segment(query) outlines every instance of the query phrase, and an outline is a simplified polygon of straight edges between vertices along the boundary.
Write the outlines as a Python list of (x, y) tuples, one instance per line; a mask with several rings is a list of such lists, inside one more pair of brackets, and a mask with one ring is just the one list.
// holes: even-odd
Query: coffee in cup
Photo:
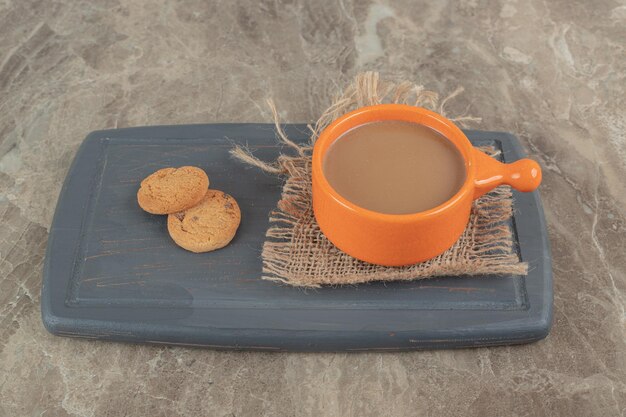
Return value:
[(440, 205), (452, 198), (461, 188), (466, 178), (466, 170), (463, 156), (453, 143), (437, 131), (425, 125), (404, 121), (388, 120), (372, 122), (360, 125), (345, 132), (331, 144), (326, 153), (323, 165), (324, 174), (330, 185), (343, 197), (361, 208), (385, 214), (409, 214), (427, 211)]

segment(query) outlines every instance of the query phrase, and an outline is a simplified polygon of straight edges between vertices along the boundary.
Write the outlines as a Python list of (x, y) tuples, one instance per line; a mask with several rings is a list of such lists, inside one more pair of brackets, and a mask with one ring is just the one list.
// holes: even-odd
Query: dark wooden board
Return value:
[[(535, 341), (548, 335), (552, 314), (552, 281), (550, 252), (539, 193), (515, 194), (515, 215), (511, 224), (517, 236), (520, 257), (531, 264), (529, 276), (446, 277), (419, 281), (304, 290), (261, 280), (261, 250), (270, 212), (280, 196), (281, 180), (232, 160), (227, 153), (234, 143), (246, 143), (257, 156), (270, 160), (283, 150), (277, 144), (272, 124), (223, 124), (145, 127), (93, 132), (85, 139), (65, 180), (49, 235), (42, 289), (42, 318), (47, 329), (56, 335), (134, 342), (177, 344), (218, 348), (317, 351), (399, 350), (497, 345)], [(224, 249), (206, 254), (193, 254), (176, 247), (167, 234), (165, 216), (153, 216), (138, 209), (135, 196), (140, 180), (163, 166), (197, 165), (208, 171), (212, 187), (234, 195), (242, 209), (242, 222), (235, 240)], [(525, 155), (517, 139), (508, 133), (468, 131), (467, 135), (474, 144), (500, 147), (507, 163)], [(302, 142), (308, 133), (304, 125), (285, 125), (288, 135)]]

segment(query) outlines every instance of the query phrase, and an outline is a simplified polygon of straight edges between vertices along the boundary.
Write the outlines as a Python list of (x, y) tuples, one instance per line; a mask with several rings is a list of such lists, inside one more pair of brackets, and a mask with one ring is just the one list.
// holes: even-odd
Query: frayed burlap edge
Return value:
[[(437, 94), (413, 83), (382, 81), (377, 73), (369, 72), (357, 75), (355, 79), (322, 115), (315, 126), (309, 126), (311, 133), (310, 141), (302, 146), (291, 141), (282, 130), (276, 109), (272, 102), (268, 102), (273, 114), (279, 140), (294, 150), (295, 156), (283, 154), (274, 162), (261, 161), (244, 148), (236, 147), (230, 152), (235, 158), (273, 174), (284, 175), (286, 179), (278, 209), (272, 212), (262, 254), (264, 279), (302, 287), (318, 287), (322, 285), (348, 285), (377, 281), (402, 281), (449, 275), (526, 275), (528, 267), (514, 252), (512, 232), (506, 222), (512, 216), (512, 201), (510, 188), (503, 186), (483, 196), (474, 203), (468, 227), (454, 246), (441, 255), (428, 261), (405, 267), (387, 267), (366, 263), (353, 258), (334, 247), (319, 230), (312, 211), (311, 185), (311, 150), (320, 132), (341, 115), (360, 107), (388, 102), (407, 104), (428, 108), (446, 115), (446, 104), (464, 90), (460, 87), (440, 102)], [(480, 119), (465, 115), (458, 117), (447, 117), (461, 125)], [(493, 154), (494, 149), (482, 149)]]

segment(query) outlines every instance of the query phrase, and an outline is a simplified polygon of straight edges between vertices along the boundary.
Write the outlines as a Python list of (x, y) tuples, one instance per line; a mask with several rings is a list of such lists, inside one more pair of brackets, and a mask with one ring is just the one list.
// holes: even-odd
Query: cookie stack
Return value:
[(143, 180), (137, 194), (137, 199), (140, 207), (151, 214), (168, 215), (168, 232), (176, 244), (189, 251), (197, 253), (212, 251), (226, 246), (234, 237), (241, 220), (241, 215), (239, 207), (235, 199), (222, 191), (209, 189), (209, 179), (206, 173), (200, 168), (188, 166), (177, 168), (164, 168), (155, 172)]

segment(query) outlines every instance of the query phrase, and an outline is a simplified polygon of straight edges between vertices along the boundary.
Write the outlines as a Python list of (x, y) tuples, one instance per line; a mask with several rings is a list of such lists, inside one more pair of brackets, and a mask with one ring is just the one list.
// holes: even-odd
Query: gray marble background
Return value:
[[(617, 416), (626, 413), (626, 333), (625, 329), (626, 245), (626, 2), (605, 0), (587, 1), (371, 1), (140, 1), (0, 0), (0, 416), (208, 415), (215, 416), (379, 416), (383, 415), (480, 416)], [(91, 130), (139, 125), (224, 122), (269, 122), (272, 116), (263, 101), (273, 96), (285, 122), (312, 122), (329, 103), (331, 96), (358, 71), (375, 68), (388, 77), (415, 80), (444, 94), (463, 84), (468, 90), (451, 108), (483, 117), (482, 129), (509, 131), (519, 136), (529, 151), (544, 166), (543, 196), (554, 258), (555, 308), (554, 328), (546, 340), (526, 346), (391, 354), (283, 354), (216, 352), (208, 350), (127, 345), (52, 337), (42, 327), (39, 309), (42, 264), (49, 225), (64, 176), (80, 142)]]

